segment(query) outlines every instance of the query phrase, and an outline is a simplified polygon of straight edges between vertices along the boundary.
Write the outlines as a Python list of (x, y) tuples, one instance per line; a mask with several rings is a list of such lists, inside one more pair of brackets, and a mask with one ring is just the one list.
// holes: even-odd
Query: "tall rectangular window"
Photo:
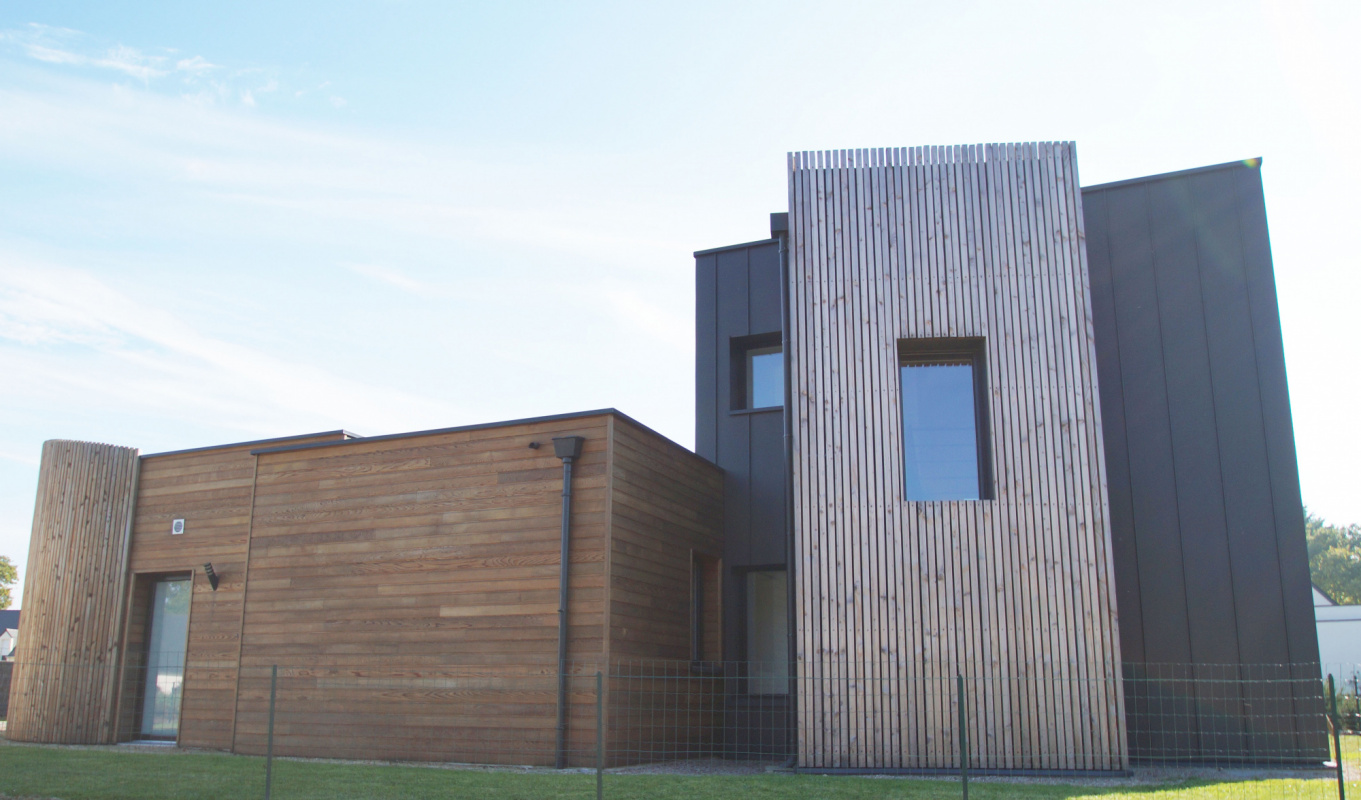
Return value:
[(732, 339), (731, 361), (732, 365), (732, 410), (754, 410), (780, 408), (784, 403), (784, 370), (782, 346), (779, 332)]
[(987, 444), (985, 366), (981, 339), (913, 339), (900, 341), (900, 382), (902, 410), (905, 500), (913, 501), (975, 500), (989, 498), (990, 478)]
[(747, 571), (745, 584), (747, 658), (750, 694), (788, 694), (788, 637), (787, 573), (783, 570)]

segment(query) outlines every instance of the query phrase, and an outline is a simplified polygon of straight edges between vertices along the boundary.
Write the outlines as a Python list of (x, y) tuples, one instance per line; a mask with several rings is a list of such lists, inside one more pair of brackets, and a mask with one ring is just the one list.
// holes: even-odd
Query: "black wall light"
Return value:
[(212, 564), (210, 562), (203, 565), (204, 571), (208, 579), (213, 591), (216, 591), (219, 585), (220, 578), (215, 571)]

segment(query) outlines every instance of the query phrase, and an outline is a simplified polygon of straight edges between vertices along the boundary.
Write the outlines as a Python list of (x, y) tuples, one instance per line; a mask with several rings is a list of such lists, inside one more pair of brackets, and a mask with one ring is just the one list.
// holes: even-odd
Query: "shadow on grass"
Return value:
[[(58, 798), (64, 800), (254, 800), (264, 793), (264, 758), (178, 751), (155, 753), (0, 743), (0, 793), (10, 797)], [(595, 776), (591, 773), (433, 768), (418, 766), (275, 760), (272, 796), (277, 800), (416, 800), (457, 797), (497, 800), (587, 800), (595, 796)], [(697, 800), (701, 798), (866, 800), (882, 798), (916, 800), (959, 798), (960, 784), (941, 780), (772, 774), (740, 776), (648, 775), (606, 774), (605, 796), (614, 800)], [(1070, 800), (1081, 798), (1137, 798), (1141, 800), (1226, 800), (1286, 797), (1336, 798), (1336, 784), (1325, 780), (1288, 779), (1260, 781), (1206, 781), (1152, 785), (1106, 784), (1072, 785), (974, 781), (970, 786), (970, 797)]]

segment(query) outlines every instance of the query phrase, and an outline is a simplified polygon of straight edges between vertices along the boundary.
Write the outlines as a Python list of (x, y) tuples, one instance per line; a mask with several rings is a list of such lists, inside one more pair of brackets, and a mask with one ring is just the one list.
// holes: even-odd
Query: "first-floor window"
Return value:
[(986, 394), (983, 339), (909, 339), (900, 341), (900, 375), (905, 499), (909, 501), (986, 500), (990, 483), (986, 443)]
[(783, 570), (763, 570), (746, 572), (746, 623), (749, 694), (788, 694), (788, 651), (787, 572)]

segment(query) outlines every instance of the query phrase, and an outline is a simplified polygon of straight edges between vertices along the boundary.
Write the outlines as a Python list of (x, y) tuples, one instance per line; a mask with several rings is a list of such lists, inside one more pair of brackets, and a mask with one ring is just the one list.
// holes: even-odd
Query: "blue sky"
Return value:
[(1352, 33), (1361, 27), (1361, 3), (705, 3), (230, 3), (8, 2), (0, 4), (0, 506), (0, 553), (25, 561), (41, 441), (55, 437), (117, 442), (150, 452), (341, 427), (371, 435), (613, 405), (687, 445), (693, 444), (692, 250), (764, 237), (769, 212), (787, 208), (784, 155), (788, 150), (1046, 139), (1076, 139), (1084, 185), (1262, 155), (1305, 501), (1332, 520), (1361, 522), (1358, 470), (1361, 356), (1355, 323), (1361, 276), (1352, 234), (1361, 215), (1361, 165), (1354, 153), (1361, 121), (1361, 76)]

